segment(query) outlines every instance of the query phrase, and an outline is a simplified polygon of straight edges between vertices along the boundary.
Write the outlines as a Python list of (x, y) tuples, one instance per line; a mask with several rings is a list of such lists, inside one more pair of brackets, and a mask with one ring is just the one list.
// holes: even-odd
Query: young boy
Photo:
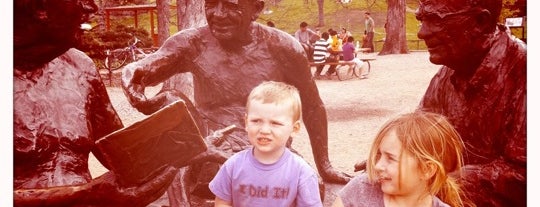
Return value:
[(322, 207), (318, 183), (318, 178), (314, 169), (305, 161), (297, 155), (292, 153), (286, 146), (288, 139), (299, 132), (301, 125), (301, 103), (298, 90), (293, 86), (280, 82), (267, 81), (254, 88), (247, 98), (245, 122), (248, 138), (253, 147), (238, 152), (226, 161), (209, 185), (210, 190), (216, 195), (215, 206), (317, 206)]

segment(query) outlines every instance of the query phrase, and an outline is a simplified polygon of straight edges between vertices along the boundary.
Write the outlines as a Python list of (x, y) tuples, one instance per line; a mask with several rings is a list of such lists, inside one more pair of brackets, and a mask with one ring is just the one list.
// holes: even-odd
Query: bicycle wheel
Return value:
[(352, 79), (354, 75), (355, 76), (358, 77), (358, 76), (355, 72), (355, 67), (354, 65), (348, 66), (350, 65), (346, 65), (342, 66), (340, 65), (336, 67), (336, 72), (337, 76), (340, 81)]
[(128, 55), (123, 51), (112, 51), (110, 55), (106, 57), (105, 62), (105, 64), (110, 71), (116, 70), (120, 68), (125, 64), (128, 57)]

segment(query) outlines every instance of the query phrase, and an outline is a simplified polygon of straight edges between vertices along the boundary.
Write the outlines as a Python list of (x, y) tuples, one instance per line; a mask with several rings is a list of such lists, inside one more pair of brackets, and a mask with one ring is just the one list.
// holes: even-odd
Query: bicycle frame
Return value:
[[(128, 42), (128, 46), (124, 48), (112, 50), (106, 50), (105, 67), (110, 71), (116, 70), (122, 67), (127, 63), (136, 61), (143, 58), (147, 55), (144, 51), (137, 47), (137, 45), (141, 41), (135, 36), (133, 43)], [(127, 58), (130, 57), (130, 60)]]

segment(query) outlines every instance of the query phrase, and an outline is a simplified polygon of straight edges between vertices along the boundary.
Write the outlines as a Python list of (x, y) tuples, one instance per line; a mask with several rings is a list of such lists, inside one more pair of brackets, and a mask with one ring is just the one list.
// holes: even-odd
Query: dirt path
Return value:
[[(366, 158), (372, 140), (382, 124), (395, 115), (411, 111), (415, 109), (422, 97), (431, 79), (439, 67), (428, 62), (428, 52), (412, 52), (409, 54), (377, 56), (377, 60), (371, 63), (372, 68), (368, 79), (355, 79), (344, 81), (340, 81), (335, 78), (331, 80), (320, 80), (316, 81), (322, 99), (326, 106), (328, 118), (329, 148), (330, 161), (335, 168), (352, 175), (357, 175), (353, 171), (353, 167), (356, 162)], [(107, 88), (113, 104), (126, 126), (145, 117), (130, 107), (120, 87)], [(299, 136), (294, 139), (293, 146), (309, 163), (315, 166), (308, 137), (304, 128)], [(324, 206), (330, 206), (342, 185), (326, 184), (326, 193)], [(103, 174), (106, 170), (92, 157), (90, 161), (91, 172), (93, 177)], [(151, 88), (147, 90), (149, 95), (156, 92), (158, 88)]]

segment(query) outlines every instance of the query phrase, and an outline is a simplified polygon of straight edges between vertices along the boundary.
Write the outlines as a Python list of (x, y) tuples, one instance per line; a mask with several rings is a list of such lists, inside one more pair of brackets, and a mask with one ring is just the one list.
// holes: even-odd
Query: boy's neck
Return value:
[(279, 150), (268, 152), (262, 152), (254, 148), (253, 151), (254, 158), (258, 161), (263, 164), (273, 164), (279, 161), (280, 159), (283, 155), (285, 151), (285, 148), (282, 148)]

